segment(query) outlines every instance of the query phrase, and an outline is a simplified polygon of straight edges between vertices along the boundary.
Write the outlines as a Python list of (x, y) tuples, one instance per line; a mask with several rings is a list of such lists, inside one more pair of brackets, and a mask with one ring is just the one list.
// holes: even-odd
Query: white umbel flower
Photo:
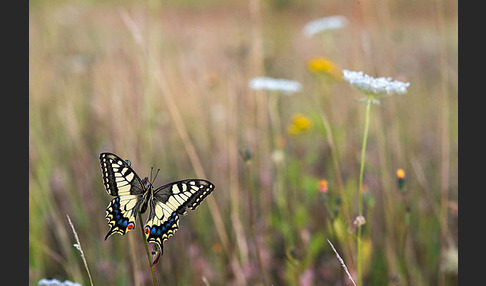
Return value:
[(347, 17), (342, 16), (329, 16), (312, 21), (305, 25), (303, 29), (304, 36), (310, 37), (320, 32), (328, 30), (332, 30), (339, 29), (345, 27), (348, 23)]
[(267, 77), (256, 77), (251, 79), (249, 83), (249, 87), (254, 90), (263, 90), (280, 91), (289, 94), (299, 92), (303, 86), (299, 82), (291, 80), (283, 79), (278, 79)]
[(46, 278), (42, 279), (38, 282), (38, 286), (82, 286), (81, 284), (67, 280), (66, 280), (63, 282), (60, 281), (56, 279), (44, 279)]
[(403, 94), (407, 93), (407, 89), (411, 83), (393, 80), (389, 77), (386, 78), (384, 77), (375, 78), (366, 74), (361, 71), (360, 72), (345, 70), (343, 70), (343, 79), (360, 90), (364, 92), (369, 94), (386, 95)]

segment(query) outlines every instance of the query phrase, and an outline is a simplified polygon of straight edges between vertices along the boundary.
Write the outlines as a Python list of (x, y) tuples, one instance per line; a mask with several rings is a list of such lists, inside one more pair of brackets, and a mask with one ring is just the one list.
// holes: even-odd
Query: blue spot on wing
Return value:
[(149, 242), (153, 242), (162, 243), (162, 241), (167, 239), (167, 235), (166, 237), (162, 239), (163, 235), (170, 233), (171, 236), (177, 229), (177, 212), (175, 211), (167, 218), (169, 219), (164, 222), (163, 222), (159, 225), (154, 225), (150, 227), (149, 235), (148, 240)]

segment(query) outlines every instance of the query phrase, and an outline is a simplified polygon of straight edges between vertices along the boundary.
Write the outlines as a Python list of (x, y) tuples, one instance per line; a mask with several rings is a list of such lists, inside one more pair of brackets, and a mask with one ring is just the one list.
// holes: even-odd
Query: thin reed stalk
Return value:
[(341, 173), (341, 168), (339, 164), (339, 158), (333, 136), (332, 130), (328, 120), (325, 112), (321, 110), (321, 119), (323, 123), (325, 130), (327, 136), (326, 136), (329, 147), (331, 151), (332, 159), (335, 171), (335, 175), (338, 186), (338, 188), (343, 205), (345, 221), (350, 221), (348, 202)]
[[(165, 100), (172, 119), (183, 144), (185, 150), (198, 177), (205, 177), (204, 169), (195, 148), (192, 140), (190, 137), (179, 110), (177, 106), (163, 74), (161, 70), (157, 69), (155, 73), (155, 79), (161, 90)], [(208, 201), (210, 213), (215, 223), (216, 229), (224, 250), (228, 256), (230, 252), (230, 248), (228, 236), (224, 227), (222, 216), (218, 206), (213, 196), (209, 196), (205, 199)]]
[[(154, 67), (150, 71), (153, 75), (166, 103), (170, 116), (173, 121), (178, 134), (181, 139), (183, 146), (198, 177), (205, 177), (205, 172), (191, 138), (184, 123), (179, 109), (176, 104), (171, 90), (160, 67)], [(209, 196), (207, 199), (209, 206), (210, 213), (215, 223), (216, 229), (224, 250), (227, 255), (229, 255), (230, 251), (229, 239), (224, 226), (221, 213), (217, 204), (213, 196)], [(127, 13), (122, 13), (121, 17), (128, 29), (132, 34), (135, 41), (139, 46), (142, 53), (148, 58), (152, 58), (146, 39), (143, 39), (137, 25), (130, 17)]]
[(255, 248), (256, 255), (259, 269), (265, 285), (269, 285), (269, 279), (264, 269), (261, 258), (260, 250), (255, 231), (255, 215), (253, 201), (253, 196), (252, 192), (253, 192), (252, 174), (250, 168), (251, 164), (251, 160), (247, 159), (246, 161), (248, 181), (249, 183), (249, 188), (247, 192), (248, 196), (249, 221), (251, 237), (253, 241)]
[(136, 252), (137, 248), (137, 241), (135, 237), (131, 235), (127, 235), (128, 241), (128, 249), (130, 258), (131, 266), (132, 264), (132, 269), (134, 284), (135, 286), (139, 286), (143, 284), (138, 273), (140, 273), (140, 271), (139, 254)]
[[(226, 127), (228, 136), (227, 137), (228, 164), (231, 207), (231, 221), (239, 253), (239, 259), (243, 265), (248, 265), (249, 259), (248, 243), (241, 218), (240, 187), (239, 183), (238, 160), (239, 159), (237, 146), (238, 116), (236, 98), (235, 94), (228, 87), (228, 108), (230, 111)], [(235, 280), (238, 285), (248, 285), (247, 280), (243, 272), (235, 272)], [(238, 257), (234, 257), (235, 261)]]
[(352, 283), (356, 286), (356, 284), (353, 279), (348, 269), (343, 260), (340, 256), (339, 254), (333, 245), (330, 241), (329, 239), (327, 240), (330, 245), (332, 249), (335, 253), (342, 266)]
[[(141, 227), (140, 226), (141, 231), (142, 239), (144, 242), (144, 244), (148, 261), (149, 263), (149, 267), (150, 267), (154, 285), (156, 286), (157, 284), (157, 282), (155, 274), (153, 268), (153, 264), (151, 259), (150, 254), (148, 247), (148, 242), (147, 244), (146, 238), (144, 233), (144, 229)], [(141, 226), (142, 224), (142, 217), (140, 211), (139, 213), (139, 219)]]
[[(363, 217), (362, 195), (363, 191), (363, 180), (365, 161), (366, 148), (368, 136), (369, 129), (370, 113), (372, 101), (371, 99), (367, 99), (366, 104), (365, 122), (361, 154), (361, 158), (359, 178), (359, 188), (358, 186), (359, 191), (358, 196), (359, 200), (358, 205), (358, 211), (359, 217)], [(362, 225), (358, 225), (357, 246), (357, 262), (358, 284), (361, 285), (362, 283), (362, 248), (361, 243), (362, 229)]]
[[(322, 106), (319, 109), (320, 118), (323, 125), (326, 139), (330, 150), (332, 163), (334, 168), (334, 175), (337, 184), (337, 188), (342, 204), (342, 211), (344, 224), (348, 223), (352, 223), (349, 204), (349, 200), (347, 196), (342, 174), (342, 169), (339, 162), (340, 158), (329, 119), (327, 114)], [(341, 242), (348, 247), (343, 248), (344, 255), (348, 261), (354, 261), (354, 254), (353, 250), (354, 240), (351, 236), (345, 236)], [(321, 94), (325, 96), (331, 93), (328, 82), (320, 82), (319, 89)], [(315, 106), (320, 106), (322, 99), (319, 97), (314, 96), (314, 102)]]
[[(450, 176), (451, 145), (450, 126), (449, 122), (450, 118), (449, 82), (450, 82), (448, 70), (449, 65), (448, 60), (451, 56), (447, 54), (447, 49), (440, 49), (439, 54), (440, 88), (440, 105), (441, 109), (439, 123), (439, 135), (441, 139), (440, 154), (440, 217), (441, 237), (440, 242), (441, 246), (440, 251), (440, 256), (444, 257), (445, 251), (452, 245), (457, 244), (450, 237), (448, 221), (448, 212)], [(443, 41), (445, 41), (448, 30), (445, 29), (444, 0), (435, 0), (436, 14), (436, 19), (439, 37)], [(446, 285), (446, 276), (444, 271), (438, 271), (438, 285)]]
[[(343, 212), (344, 218), (346, 222), (350, 222), (351, 220), (349, 208), (348, 198), (345, 193), (345, 189), (342, 174), (342, 170), (339, 161), (339, 155), (336, 146), (331, 125), (328, 118), (327, 114), (322, 107), (319, 110), (321, 120), (323, 124), (326, 137), (331, 153), (333, 166), (335, 170), (335, 176), (338, 188), (339, 194), (342, 200), (343, 208)], [(319, 88), (323, 91), (322, 94), (326, 95), (330, 93), (329, 85), (325, 82), (326, 83), (320, 83)], [(314, 98), (316, 106), (320, 106), (320, 98)]]
[[(332, 162), (334, 166), (335, 172), (335, 176), (337, 183), (339, 194), (342, 201), (342, 211), (344, 218), (344, 223), (351, 223), (351, 219), (350, 215), (349, 208), (348, 198), (346, 194), (341, 172), (341, 168), (339, 164), (339, 157), (336, 146), (334, 140), (331, 127), (328, 120), (325, 112), (321, 109), (321, 119), (323, 123), (325, 129), (327, 141), (331, 152)], [(344, 252), (345, 257), (351, 261), (353, 256), (352, 246), (353, 242), (352, 238), (348, 236), (343, 237), (343, 243), (348, 246)]]
[(70, 215), (66, 215), (69, 223), (73, 231), (75, 239), (77, 243), (73, 245), (80, 251), (80, 252), (82, 260), (83, 260), (84, 266), (87, 272), (90, 282), (91, 286), (93, 286), (93, 282), (92, 279), (84, 253), (82, 249), (81, 244), (79, 240), (79, 238), (72, 222), (69, 216)]

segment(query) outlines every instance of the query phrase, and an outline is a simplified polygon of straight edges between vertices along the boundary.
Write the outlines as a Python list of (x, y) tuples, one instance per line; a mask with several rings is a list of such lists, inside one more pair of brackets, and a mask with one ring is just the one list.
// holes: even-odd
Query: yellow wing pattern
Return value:
[(186, 208), (193, 210), (202, 202), (202, 200), (214, 190), (214, 186), (210, 181), (194, 179), (195, 180), (185, 180), (172, 183), (159, 188), (154, 193), (154, 197), (146, 225), (144, 229), (148, 242), (159, 244), (160, 249), (163, 249), (163, 242), (173, 235), (177, 231), (179, 224), (179, 215), (187, 215)]
[(135, 228), (135, 222), (137, 213), (142, 200), (142, 196), (145, 190), (138, 176), (126, 162), (114, 154), (108, 153), (102, 153), (100, 156), (100, 163), (102, 171), (103, 181), (107, 193), (115, 197), (108, 206), (106, 212), (106, 216), (110, 229), (105, 238), (105, 240), (113, 234), (116, 233), (123, 235), (128, 231)]

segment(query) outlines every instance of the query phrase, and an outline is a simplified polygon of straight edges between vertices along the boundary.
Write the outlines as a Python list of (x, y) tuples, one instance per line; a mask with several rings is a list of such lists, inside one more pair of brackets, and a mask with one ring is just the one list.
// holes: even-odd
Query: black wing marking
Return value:
[(139, 177), (128, 164), (128, 163), (114, 154), (110, 153), (101, 153), (99, 158), (102, 172), (103, 182), (107, 193), (113, 196), (126, 195), (139, 195), (144, 194), (145, 190)]
[(140, 179), (130, 166), (125, 161), (114, 154), (108, 153), (100, 153), (100, 163), (102, 171), (104, 185), (108, 194), (116, 197), (111, 201), (106, 210), (106, 216), (110, 229), (105, 238), (105, 240), (113, 234), (116, 233), (123, 235), (128, 231), (135, 228), (135, 222), (138, 211), (142, 202), (143, 195), (146, 191), (142, 184)]
[(161, 202), (154, 202), (154, 207), (150, 207), (149, 217), (147, 221), (146, 225), (144, 229), (147, 239), (148, 243), (156, 243), (163, 252), (163, 242), (173, 235), (178, 230), (179, 222), (179, 217), (176, 211), (170, 210), (168, 206)]
[(158, 188), (154, 192), (154, 200), (168, 204), (173, 210), (177, 210), (179, 214), (186, 214), (186, 207), (192, 210), (196, 209), (205, 197), (207, 197), (214, 189), (214, 185), (210, 182), (206, 180), (196, 179), (188, 179), (168, 184)]
[(116, 233), (123, 235), (130, 230), (135, 228), (136, 215), (141, 201), (138, 196), (130, 195), (125, 196), (118, 196), (111, 201), (106, 210), (106, 218), (110, 227), (109, 231), (105, 237), (105, 240), (113, 234)]
[(173, 235), (177, 231), (179, 224), (179, 214), (187, 214), (186, 208), (193, 210), (197, 208), (204, 198), (214, 190), (214, 185), (210, 182), (205, 180), (192, 179), (175, 182), (158, 188), (154, 191), (154, 197), (150, 204), (150, 210), (147, 222), (144, 230), (146, 234), (148, 243), (157, 243), (163, 250), (163, 242)]

